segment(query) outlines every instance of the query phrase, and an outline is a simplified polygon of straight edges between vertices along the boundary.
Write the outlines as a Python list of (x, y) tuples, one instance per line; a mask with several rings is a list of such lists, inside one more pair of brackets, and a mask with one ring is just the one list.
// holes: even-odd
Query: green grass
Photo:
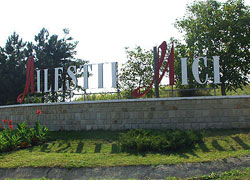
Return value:
[[(105, 94), (99, 93), (101, 94), (90, 94), (86, 96), (86, 100), (90, 101), (99, 100), (111, 100), (118, 99), (118, 97), (117, 93)], [(236, 91), (230, 91), (226, 92), (228, 96), (239, 95), (250, 95), (250, 85), (246, 85), (248, 86), (243, 87), (243, 89), (236, 89)], [(162, 86), (159, 90), (160, 97), (163, 98), (172, 97), (172, 91), (165, 91), (167, 90), (171, 90), (171, 86)], [(197, 96), (214, 96), (214, 90), (199, 90)], [(221, 92), (220, 87), (216, 90), (216, 96), (221, 96)], [(180, 96), (179, 93), (179, 91), (174, 91), (174, 97), (176, 97)], [(119, 98), (123, 99), (126, 99), (123, 92), (120, 93), (121, 97)], [(75, 100), (76, 101), (84, 101), (84, 97), (82, 97)], [(146, 98), (145, 96), (142, 98)], [(174, 89), (176, 89), (175, 87)], [(178, 87), (177, 89), (179, 89)]]
[[(246, 85), (248, 86), (243, 87), (243, 89), (238, 88), (236, 91), (227, 91), (226, 94), (227, 96), (242, 95), (250, 95), (250, 85)], [(172, 91), (164, 91), (167, 90), (171, 90), (171, 87), (169, 86), (164, 86), (166, 87), (161, 87), (160, 92), (160, 97), (171, 97), (172, 95)], [(197, 96), (214, 96), (214, 90), (209, 90), (203, 89), (205, 90), (201, 90), (195, 91), (197, 94)], [(216, 91), (216, 96), (221, 96), (221, 92), (220, 85)], [(174, 96), (176, 97), (180, 96), (179, 93), (181, 92), (177, 91), (174, 91)], [(176, 89), (180, 89), (178, 88), (173, 88)]]
[(250, 95), (250, 85), (245, 86), (241, 91), (241, 89), (237, 89), (236, 91), (227, 92), (227, 95)]
[(13, 179), (7, 178), (4, 180), (56, 180), (58, 179), (53, 179), (41, 178), (27, 179)]
[(49, 134), (53, 139), (49, 142), (38, 146), (7, 153), (0, 153), (0, 168), (27, 167), (63, 167), (67, 168), (78, 167), (116, 166), (139, 165), (177, 164), (179, 163), (196, 162), (204, 162), (231, 157), (250, 156), (250, 130), (220, 130), (216, 131), (205, 131), (204, 143), (201, 143), (195, 146), (195, 148), (190, 150), (181, 148), (179, 152), (170, 152), (165, 154), (157, 153), (133, 154), (125, 153), (121, 153), (119, 145), (117, 140), (120, 132), (116, 131), (90, 131), (68, 132), (50, 132)]
[(165, 180), (249, 180), (250, 178), (250, 168), (245, 168), (241, 170), (234, 170), (236, 169), (227, 172), (221, 173), (213, 173), (210, 175), (200, 176), (200, 177), (182, 178), (170, 177)]

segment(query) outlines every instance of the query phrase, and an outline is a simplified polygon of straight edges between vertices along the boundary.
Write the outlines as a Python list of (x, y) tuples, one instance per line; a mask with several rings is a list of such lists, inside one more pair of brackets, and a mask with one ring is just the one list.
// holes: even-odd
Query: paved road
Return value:
[(182, 177), (187, 177), (204, 175), (208, 175), (214, 172), (221, 172), (228, 171), (232, 169), (238, 169), (246, 167), (250, 167), (250, 156), (245, 157), (235, 158), (230, 158), (222, 160), (218, 160), (213, 162), (195, 163), (189, 163), (173, 165), (167, 165), (145, 166), (131, 166), (109, 167), (85, 168), (75, 168), (71, 169), (61, 168), (36, 168), (30, 167), (22, 168), (0, 169), (0, 180), (4, 180), (6, 178), (42, 178), (40, 177), (53, 178), (67, 180), (79, 180), (92, 178), (99, 179), (107, 179), (111, 178), (126, 179), (130, 178), (143, 179), (148, 179), (146, 178), (155, 179), (164, 179), (169, 176)]

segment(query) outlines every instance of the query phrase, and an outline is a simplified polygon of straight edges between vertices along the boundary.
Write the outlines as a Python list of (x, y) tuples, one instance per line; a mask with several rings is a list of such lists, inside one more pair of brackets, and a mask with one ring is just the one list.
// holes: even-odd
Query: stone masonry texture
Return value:
[[(203, 97), (169, 98), (146, 99), (126, 100), (94, 101), (73, 102), (61, 103), (37, 104), (26, 104), (18, 105), (0, 106), (0, 120), (7, 119), (12, 120), (15, 128), (17, 123), (22, 123), (24, 120), (30, 126), (34, 126), (35, 122), (38, 120), (52, 131), (61, 130), (95, 130), (99, 129), (110, 130), (120, 130), (138, 128), (163, 129), (212, 129), (217, 128), (221, 129), (244, 128), (250, 128), (250, 95), (244, 96), (225, 96)], [(42, 114), (38, 115), (36, 110), (41, 110)]]

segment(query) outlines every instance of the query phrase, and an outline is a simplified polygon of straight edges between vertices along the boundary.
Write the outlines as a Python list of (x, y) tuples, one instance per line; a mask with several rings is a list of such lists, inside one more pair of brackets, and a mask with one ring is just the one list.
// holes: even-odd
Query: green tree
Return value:
[[(210, 58), (215, 55), (220, 56), (221, 87), (222, 95), (226, 95), (226, 91), (229, 91), (241, 88), (249, 83), (250, 62), (249, 57), (250, 26), (249, 21), (250, 18), (249, 13), (249, 6), (245, 5), (243, 0), (229, 0), (224, 3), (220, 3), (214, 0), (209, 0), (205, 1), (196, 1), (187, 7), (187, 14), (176, 22), (176, 26), (180, 31), (185, 33), (186, 50), (186, 54), (188, 54), (192, 57), (203, 56)], [(213, 72), (211, 65), (206, 72)]]
[[(190, 47), (188, 47), (185, 43), (181, 43), (181, 42), (175, 39), (175, 40), (172, 39), (175, 43), (175, 86), (177, 89), (181, 89), (181, 91), (178, 91), (178, 95), (181, 96), (187, 97), (188, 96), (201, 96), (206, 94), (206, 91), (202, 90), (197, 90), (199, 89), (208, 88), (206, 87), (214, 88), (214, 84), (212, 84), (213, 79), (213, 75), (208, 77), (208, 82), (210, 82), (209, 86), (206, 84), (201, 84), (197, 83), (192, 74), (193, 54), (189, 53), (190, 51)], [(182, 85), (182, 75), (181, 58), (185, 58), (183, 57), (187, 58), (187, 73), (188, 85)], [(206, 74), (212, 74), (212, 72), (208, 72), (209, 69), (205, 67), (203, 63), (199, 63), (200, 68), (200, 72), (199, 76), (202, 82), (204, 82), (206, 78)], [(209, 58), (208, 63), (208, 67), (213, 66), (212, 62)]]
[(19, 38), (18, 34), (14, 32), (10, 37), (8, 37), (7, 41), (4, 48), (0, 47), (0, 82), (1, 86), (0, 91), (0, 105), (12, 104), (16, 104), (18, 95), (23, 92), (25, 84), (25, 80), (26, 76), (25, 66), (27, 59), (25, 58), (26, 46), (26, 42), (23, 42), (23, 40)]
[[(49, 69), (49, 75), (48, 79), (49, 83), (52, 87), (52, 92), (49, 97), (49, 100), (53, 102), (61, 101), (65, 101), (65, 97), (69, 97), (71, 93), (66, 91), (66, 79), (68, 78), (66, 74), (68, 67), (72, 65), (82, 65), (87, 62), (75, 57), (77, 53), (75, 49), (78, 43), (77, 41), (74, 41), (72, 37), (68, 37), (69, 35), (69, 29), (64, 29), (63, 31), (65, 36), (60, 39), (58, 35), (54, 35), (50, 36), (47, 29), (43, 28), (38, 35), (35, 36), (35, 42), (32, 46), (35, 58), (35, 67), (38, 69)], [(54, 81), (54, 68), (61, 67), (65, 68), (63, 69), (62, 79), (59, 83), (59, 88), (62, 84), (63, 88), (63, 92), (55, 92)], [(41, 85), (41, 91), (43, 88), (43, 82)], [(44, 91), (42, 94), (45, 95)]]
[[(148, 51), (144, 50), (139, 46), (137, 46), (132, 50), (128, 49), (130, 48), (126, 48), (125, 47), (128, 60), (125, 64), (123, 64), (121, 68), (121, 72), (119, 75), (119, 80), (120, 84), (119, 85), (122, 91), (124, 91), (126, 99), (127, 98), (134, 98), (132, 95), (133, 90), (134, 90), (139, 87), (144, 87), (144, 86), (148, 87), (151, 82), (153, 78), (153, 55), (152, 51)], [(146, 95), (148, 97), (152, 97), (153, 93), (153, 92), (152, 88)]]

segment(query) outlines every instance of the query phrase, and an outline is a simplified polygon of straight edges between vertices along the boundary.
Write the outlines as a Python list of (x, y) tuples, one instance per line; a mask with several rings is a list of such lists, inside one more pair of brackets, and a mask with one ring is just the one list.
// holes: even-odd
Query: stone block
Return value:
[(86, 125), (86, 130), (91, 130), (92, 129), (92, 125)]
[(111, 112), (111, 120), (119, 120), (121, 115), (120, 116), (120, 112)]
[(131, 124), (125, 124), (125, 129), (131, 129), (132, 125), (131, 127)]
[[(176, 129), (184, 129), (184, 124), (182, 123), (176, 123), (176, 127), (175, 125)], [(185, 128), (188, 128), (188, 125), (186, 125), (190, 123), (186, 123)]]
[(169, 113), (169, 117), (172, 118), (176, 117), (176, 111), (170, 110), (172, 111), (167, 112)]
[(200, 123), (191, 123), (191, 129), (196, 130), (200, 129)]
[(129, 119), (129, 112), (124, 112), (123, 115), (124, 119)]
[(153, 117), (153, 112), (144, 112), (144, 118), (147, 119), (152, 119)]
[(179, 122), (177, 125), (178, 127), (176, 128), (181, 129), (186, 129), (187, 130), (192, 129), (192, 123), (183, 123), (182, 126), (183, 124), (182, 128), (179, 128), (179, 124), (178, 126)]
[(243, 114), (241, 115), (246, 116), (250, 117), (250, 108), (248, 109), (243, 109)]
[(139, 119), (143, 119), (144, 117), (144, 112), (136, 112), (136, 118)]
[(232, 122), (232, 128), (240, 128), (240, 124), (242, 123), (236, 122)]
[(249, 129), (250, 127), (250, 121), (246, 122), (241, 122), (240, 124), (240, 128), (246, 129), (244, 128)]

